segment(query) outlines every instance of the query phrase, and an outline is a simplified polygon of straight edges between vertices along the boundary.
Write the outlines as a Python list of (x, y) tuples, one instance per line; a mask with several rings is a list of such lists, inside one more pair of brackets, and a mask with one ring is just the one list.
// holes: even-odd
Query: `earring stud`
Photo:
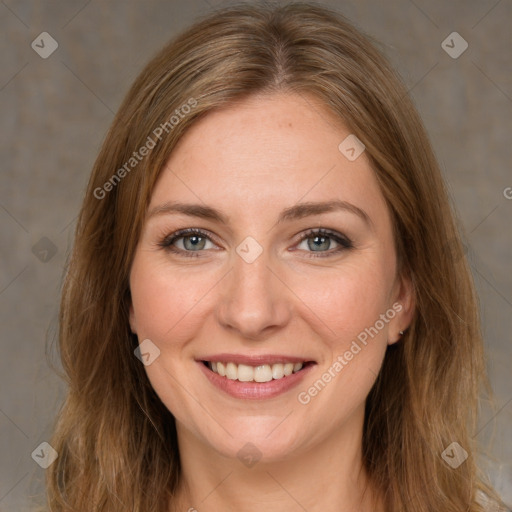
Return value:
[(403, 336), (404, 335), (404, 331), (402, 330), (399, 331), (400, 336)]

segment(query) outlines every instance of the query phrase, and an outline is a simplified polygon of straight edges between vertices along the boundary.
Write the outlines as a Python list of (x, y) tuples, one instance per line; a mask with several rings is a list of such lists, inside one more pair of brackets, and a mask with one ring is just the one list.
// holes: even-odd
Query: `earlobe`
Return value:
[(406, 331), (409, 327), (413, 319), (416, 301), (413, 283), (409, 276), (402, 276), (399, 280), (399, 288), (395, 298), (396, 303), (400, 303), (401, 309), (390, 324), (388, 344), (392, 344), (397, 342), (402, 339)]
[(133, 306), (134, 305), (130, 304), (129, 311), (129, 322), (132, 333), (137, 334), (136, 328), (135, 315), (134, 311)]

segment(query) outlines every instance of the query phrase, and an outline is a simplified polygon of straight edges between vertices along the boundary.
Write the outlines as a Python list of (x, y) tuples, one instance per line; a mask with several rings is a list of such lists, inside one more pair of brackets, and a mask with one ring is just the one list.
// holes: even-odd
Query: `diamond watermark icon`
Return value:
[(243, 260), (247, 263), (251, 263), (255, 261), (259, 257), (263, 251), (263, 249), (259, 243), (252, 237), (248, 236), (237, 246), (236, 251)]
[(452, 442), (441, 454), (441, 456), (446, 463), (450, 466), (455, 469), (459, 467), (468, 457), (468, 454), (460, 444), (456, 442)]
[(451, 58), (456, 59), (462, 55), (466, 51), (469, 46), (467, 42), (458, 32), (453, 32), (447, 36), (447, 38), (440, 44), (443, 49)]
[(339, 144), (338, 148), (341, 153), (350, 161), (355, 161), (366, 149), (364, 144), (358, 139), (356, 135), (350, 134)]
[(39, 54), (40, 58), (46, 59), (51, 56), (58, 47), (58, 43), (50, 34), (46, 32), (42, 32), (32, 41), (31, 46), (34, 51)]
[(31, 457), (41, 468), (46, 469), (57, 459), (58, 455), (57, 451), (47, 442), (43, 442), (32, 452)]
[(135, 356), (146, 366), (151, 365), (160, 355), (160, 351), (158, 347), (149, 339), (144, 339), (134, 351)]
[(52, 259), (57, 252), (57, 248), (53, 242), (46, 237), (42, 237), (32, 248), (32, 252), (41, 262), (45, 263)]
[(262, 455), (261, 451), (252, 443), (248, 442), (237, 452), (237, 456), (241, 461), (245, 465), (249, 468), (251, 468), (261, 459)]

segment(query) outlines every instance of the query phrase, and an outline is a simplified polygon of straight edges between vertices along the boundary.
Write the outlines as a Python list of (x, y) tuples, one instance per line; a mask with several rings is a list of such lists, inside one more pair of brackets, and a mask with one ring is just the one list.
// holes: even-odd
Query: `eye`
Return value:
[[(300, 249), (310, 253), (307, 257), (328, 257), (339, 253), (345, 250), (353, 248), (352, 242), (345, 235), (321, 228), (316, 229), (312, 229), (301, 235), (298, 246)], [(164, 238), (158, 245), (163, 248), (171, 252), (188, 257), (200, 257), (202, 251), (212, 249), (214, 245), (211, 235), (201, 229), (193, 228), (187, 228), (176, 232)], [(305, 243), (305, 247), (299, 247)], [(211, 244), (210, 248), (207, 244)], [(333, 248), (334, 245), (338, 246)]]
[(163, 239), (158, 245), (172, 252), (189, 257), (199, 257), (201, 251), (208, 249), (207, 245), (208, 243), (213, 244), (209, 235), (205, 232), (199, 229), (191, 228), (187, 228), (176, 232)]
[[(312, 253), (320, 253), (318, 254), (311, 254), (307, 257), (327, 257), (345, 250), (353, 248), (353, 245), (350, 239), (339, 233), (330, 231), (325, 229), (320, 228), (316, 229), (310, 230), (301, 236), (299, 246), (305, 243), (306, 251)], [(337, 246), (332, 250), (328, 249), (332, 249), (333, 241)]]

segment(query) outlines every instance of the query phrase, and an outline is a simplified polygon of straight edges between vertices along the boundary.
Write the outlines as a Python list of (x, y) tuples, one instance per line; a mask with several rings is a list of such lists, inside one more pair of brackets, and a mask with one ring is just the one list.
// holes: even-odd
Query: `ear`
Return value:
[(132, 333), (137, 334), (136, 325), (134, 308), (132, 303), (130, 303), (129, 310), (129, 322)]
[(399, 331), (405, 331), (410, 325), (414, 315), (416, 303), (414, 287), (412, 280), (408, 275), (403, 274), (397, 278), (394, 286), (392, 295), (393, 305), (392, 309), (396, 311), (395, 317), (389, 322), (388, 335), (388, 345), (398, 342), (402, 336)]

